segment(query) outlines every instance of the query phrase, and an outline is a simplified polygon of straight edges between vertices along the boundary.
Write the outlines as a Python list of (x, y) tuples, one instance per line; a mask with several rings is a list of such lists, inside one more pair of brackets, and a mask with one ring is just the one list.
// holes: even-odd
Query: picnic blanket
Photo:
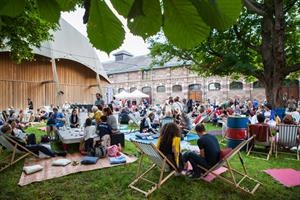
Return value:
[[(139, 134), (139, 132), (132, 132), (130, 133), (125, 133), (125, 139), (128, 141), (130, 141), (130, 139), (137, 141), (143, 142), (146, 143), (150, 143), (157, 144), (157, 139), (141, 139), (136, 137), (136, 134)], [(187, 134), (186, 138), (185, 136), (183, 141), (190, 141), (199, 139), (199, 136), (195, 134)]]
[(287, 187), (300, 186), (300, 172), (299, 170), (289, 169), (269, 169), (263, 171), (268, 174), (273, 178), (282, 184)]
[[(30, 175), (27, 175), (23, 172), (22, 172), (18, 185), (23, 186), (27, 185), (34, 182), (38, 182), (51, 179), (68, 175), (80, 172), (93, 170), (111, 167), (128, 164), (136, 161), (137, 157), (124, 155), (126, 158), (126, 163), (118, 164), (110, 164), (109, 158), (103, 158), (98, 160), (96, 164), (87, 165), (83, 165), (79, 164), (75, 166), (73, 166), (70, 164), (66, 166), (52, 166), (52, 162), (55, 160), (62, 158), (63, 157), (55, 157), (47, 159), (41, 159), (27, 158), (25, 161), (24, 166), (40, 165), (43, 166), (43, 170)], [(69, 159), (72, 161), (76, 161), (80, 162), (84, 156), (78, 153), (74, 153), (76, 154), (69, 154), (64, 158)]]

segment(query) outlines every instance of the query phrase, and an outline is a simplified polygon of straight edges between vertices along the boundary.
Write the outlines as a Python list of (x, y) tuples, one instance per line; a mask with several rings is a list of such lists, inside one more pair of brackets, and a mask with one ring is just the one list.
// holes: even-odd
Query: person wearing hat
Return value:
[(31, 99), (29, 98), (27, 99), (28, 103), (28, 108), (29, 110), (33, 110), (33, 103)]

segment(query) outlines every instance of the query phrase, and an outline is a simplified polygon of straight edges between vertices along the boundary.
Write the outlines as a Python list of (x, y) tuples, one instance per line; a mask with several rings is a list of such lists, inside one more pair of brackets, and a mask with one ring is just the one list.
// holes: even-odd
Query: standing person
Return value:
[(191, 152), (186, 152), (183, 156), (183, 161), (185, 164), (188, 160), (190, 162), (193, 168), (192, 174), (188, 176), (192, 179), (196, 179), (200, 178), (204, 170), (202, 170), (197, 166), (199, 165), (207, 169), (211, 168), (214, 165), (220, 160), (220, 147), (218, 142), (214, 135), (206, 134), (206, 130), (203, 124), (198, 124), (195, 128), (195, 129), (197, 133), (200, 138), (197, 142), (200, 151), (199, 153)]
[(95, 104), (96, 106), (101, 105), (103, 107), (105, 103), (103, 99), (102, 100), (102, 95), (100, 93), (96, 93), (96, 99)]
[(189, 114), (193, 109), (193, 100), (191, 99), (189, 99), (187, 103), (188, 111)]
[(179, 128), (174, 122), (166, 124), (161, 128), (160, 135), (157, 142), (157, 146), (160, 151), (167, 157), (169, 161), (171, 161), (174, 166), (180, 171), (182, 170), (183, 166), (181, 159), (180, 148), (181, 133)]
[(33, 110), (34, 108), (33, 107), (33, 103), (31, 99), (29, 98), (27, 99), (28, 103), (28, 108), (29, 110)]

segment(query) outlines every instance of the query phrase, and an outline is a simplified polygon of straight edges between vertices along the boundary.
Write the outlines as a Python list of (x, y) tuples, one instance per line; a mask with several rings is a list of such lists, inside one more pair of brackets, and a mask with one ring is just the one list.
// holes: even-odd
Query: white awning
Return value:
[(118, 94), (114, 95), (115, 98), (120, 99), (125, 99), (130, 98), (130, 93), (127, 92), (123, 90), (123, 91)]
[(149, 95), (146, 94), (138, 90), (136, 90), (131, 93), (130, 94), (130, 98), (149, 98)]

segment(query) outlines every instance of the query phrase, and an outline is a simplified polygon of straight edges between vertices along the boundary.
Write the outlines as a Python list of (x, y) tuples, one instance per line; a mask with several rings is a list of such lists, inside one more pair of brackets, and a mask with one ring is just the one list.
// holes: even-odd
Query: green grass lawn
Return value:
[[(28, 185), (23, 187), (17, 186), (23, 165), (23, 161), (0, 173), (0, 199), (80, 199), (144, 199), (143, 195), (128, 188), (129, 183), (134, 179), (138, 161), (132, 164), (104, 169), (80, 173)], [(191, 181), (184, 177), (173, 177), (166, 182), (162, 187), (151, 195), (149, 199), (167, 200), (172, 199), (218, 199), (222, 200), (233, 199), (296, 199), (300, 199), (300, 187), (286, 188), (273, 179), (262, 171), (270, 168), (291, 168), (300, 170), (300, 161), (285, 159), (286, 155), (280, 155), (276, 160), (273, 156), (269, 161), (245, 156), (243, 152), (245, 163), (249, 174), (263, 183), (263, 185), (257, 191), (254, 196), (243, 193), (217, 179), (211, 183), (207, 183), (202, 181)], [(130, 142), (126, 142), (125, 152), (138, 156), (139, 155), (135, 147)], [(239, 167), (239, 160), (236, 158), (232, 160), (232, 166)], [(32, 127), (29, 132), (43, 135), (46, 133), (37, 131)], [(149, 160), (146, 160), (145, 168), (150, 165)], [(158, 174), (158, 172), (150, 178), (155, 178)], [(212, 129), (216, 129), (212, 126), (208, 127)]]

